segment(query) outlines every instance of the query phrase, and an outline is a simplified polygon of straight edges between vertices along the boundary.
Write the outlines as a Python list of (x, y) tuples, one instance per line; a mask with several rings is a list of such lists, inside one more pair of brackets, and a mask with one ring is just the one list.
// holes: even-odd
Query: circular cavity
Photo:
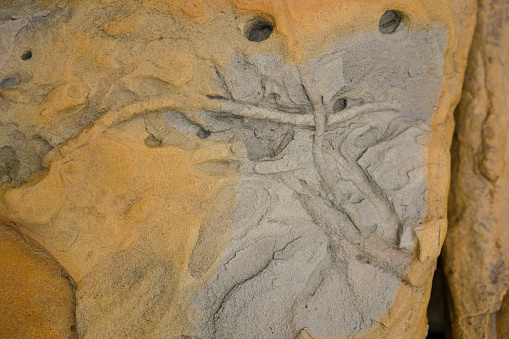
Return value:
[(25, 60), (30, 60), (32, 57), (32, 51), (28, 50), (29, 51), (24, 52), (21, 57), (21, 59), (27, 61)]
[(256, 42), (260, 42), (268, 39), (273, 31), (273, 25), (266, 20), (259, 19), (255, 19), (247, 23), (244, 29), (244, 36), (250, 41)]
[(336, 100), (333, 105), (333, 112), (338, 112), (346, 108), (347, 104), (347, 102), (345, 98), (340, 98)]
[(197, 136), (201, 139), (205, 139), (208, 138), (211, 134), (211, 132), (202, 128), (199, 128), (201, 129), (197, 132)]
[(395, 11), (391, 10), (387, 10), (382, 16), (379, 22), (379, 29), (382, 34), (391, 34), (395, 32), (399, 26), (401, 22), (401, 15)]

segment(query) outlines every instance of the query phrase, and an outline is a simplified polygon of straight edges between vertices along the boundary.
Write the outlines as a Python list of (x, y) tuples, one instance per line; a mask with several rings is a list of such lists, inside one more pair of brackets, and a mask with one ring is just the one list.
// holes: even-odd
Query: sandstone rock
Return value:
[(446, 207), (454, 108), (458, 102), (475, 18), (475, 1), (235, 1), (16, 1), (0, 4), (0, 97), (1, 161), (0, 220), (16, 224), (19, 230), (33, 238), (67, 270), (76, 283), (77, 334), (84, 338), (326, 338), (417, 338), (426, 336), (426, 309), (433, 272), (446, 231)]
[(470, 53), (462, 99), (456, 113), (457, 126), (452, 151), (452, 176), (448, 233), (444, 247), (444, 265), (450, 288), (452, 333), (454, 338), (497, 338), (509, 337), (507, 327), (507, 305), (502, 305), (509, 286), (509, 252), (508, 243), (509, 239), (507, 207), (509, 203), (507, 161), (508, 157), (507, 144), (509, 76), (509, 3), (505, 1), (479, 1), (477, 24)]
[(0, 247), (2, 251), (0, 258), (0, 338), (74, 338), (76, 333), (75, 308), (75, 301), (72, 281), (66, 272), (50, 257), (40, 249), (29, 244), (15, 231), (11, 227), (3, 225), (0, 228)]

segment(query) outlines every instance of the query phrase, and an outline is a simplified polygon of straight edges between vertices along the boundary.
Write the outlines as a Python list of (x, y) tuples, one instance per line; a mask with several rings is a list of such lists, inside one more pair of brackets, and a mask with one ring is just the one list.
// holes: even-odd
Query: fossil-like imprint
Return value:
[[(33, 187), (50, 207), (18, 198), (35, 196), (25, 184), (29, 167), (16, 157), (15, 144), (0, 148), (0, 184), (24, 170), (6, 202), (20, 210), (19, 222), (71, 271), (76, 282), (78, 330), (85, 336), (133, 334), (124, 324), (143, 334), (166, 337), (168, 333), (199, 338), (293, 338), (304, 330), (316, 337), (363, 335), (385, 321), (401, 291), (418, 291), (431, 277), (417, 233), (442, 216), (428, 211), (428, 169), (432, 122), (444, 81), (444, 56), (448, 32), (442, 24), (432, 22), (424, 29), (411, 29), (392, 11), (377, 7), (376, 20), (354, 35), (343, 35), (330, 28), (321, 46), (299, 61), (290, 52), (283, 30), (273, 21), (226, 6), (214, 9), (217, 19), (198, 25), (177, 10), (152, 21), (153, 12), (133, 5), (133, 17), (148, 25), (164, 23), (160, 38), (151, 27), (117, 35), (113, 27), (125, 18), (112, 20), (101, 7), (92, 15), (86, 9), (67, 16), (83, 15), (86, 26), (75, 28), (95, 41), (84, 55), (107, 63), (97, 73), (116, 67), (110, 78), (102, 80), (74, 77), (55, 93), (66, 96), (72, 88), (83, 89), (81, 99), (69, 107), (55, 94), (54, 115), (68, 119), (72, 130), (59, 134), (67, 120), (55, 120), (49, 133), (52, 147), (41, 147), (41, 167), (48, 171)], [(89, 63), (69, 56), (69, 74), (80, 73)], [(31, 58), (23, 51), (15, 58), (25, 67), (42, 55), (34, 46)], [(0, 84), (16, 94), (19, 86), (12, 72)], [(230, 38), (211, 46), (207, 39), (218, 34), (218, 28)], [(147, 304), (138, 309), (137, 295), (142, 295)], [(96, 85), (102, 89), (94, 96), (86, 96)], [(108, 46), (107, 57), (101, 58), (101, 45)], [(48, 114), (46, 102), (36, 114)], [(96, 315), (104, 313), (115, 313), (110, 319)], [(71, 114), (84, 115), (77, 123)], [(15, 123), (0, 127), (16, 129)]]
[[(320, 180), (321, 192), (308, 188), (304, 179), (300, 183), (307, 188), (308, 194), (299, 197), (315, 222), (322, 227), (333, 243), (341, 236), (364, 253), (364, 257), (359, 259), (368, 261), (394, 274), (403, 281), (413, 285), (418, 283), (417, 277), (407, 275), (407, 271), (419, 272), (420, 262), (412, 255), (411, 250), (400, 247), (400, 237), (403, 231), (401, 223), (392, 204), (383, 191), (364, 168), (360, 166), (357, 162), (371, 144), (352, 155), (353, 140), (366, 131), (365, 126), (350, 125), (343, 134), (340, 141), (333, 141), (327, 138), (326, 131), (364, 115), (390, 111), (398, 112), (401, 106), (394, 102), (367, 103), (341, 109), (336, 112), (325, 105), (323, 96), (312, 80), (309, 68), (304, 65), (299, 68), (303, 87), (311, 105), (304, 113), (297, 114), (228, 100), (222, 97), (214, 99), (221, 100), (221, 111), (246, 118), (260, 119), (302, 127), (310, 127), (314, 129), (313, 146), (312, 151), (317, 173)], [(337, 182), (341, 178), (352, 182), (364, 198), (372, 204), (382, 221), (386, 224), (386, 228), (398, 230), (398, 237), (389, 241), (371, 232), (363, 223), (358, 212), (347, 196), (337, 188)], [(419, 121), (410, 123), (404, 121), (394, 121), (377, 142), (395, 138), (409, 127), (423, 125)], [(350, 223), (346, 225), (339, 225), (338, 212), (346, 215)], [(317, 205), (321, 205), (321, 212), (326, 205), (327, 215), (321, 215), (316, 209)], [(332, 164), (336, 171), (328, 171)]]

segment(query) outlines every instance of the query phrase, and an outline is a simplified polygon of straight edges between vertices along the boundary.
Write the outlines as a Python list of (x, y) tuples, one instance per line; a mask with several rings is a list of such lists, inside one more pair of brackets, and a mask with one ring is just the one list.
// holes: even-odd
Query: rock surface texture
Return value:
[(69, 338), (75, 338), (76, 331), (74, 290), (74, 284), (66, 272), (51, 258), (40, 249), (28, 243), (12, 227), (1, 225), (0, 230), (0, 247), (2, 251), (0, 258), (0, 306), (0, 338), (46, 338), (50, 339)]
[(454, 338), (509, 338), (509, 301), (506, 295), (509, 285), (509, 215), (506, 210), (509, 205), (508, 140), (507, 132), (509, 108), (509, 1), (480, 0), (476, 28), (470, 53), (462, 99), (456, 113), (457, 124), (452, 151), (452, 173), (449, 220), (449, 230), (444, 246), (444, 268), (449, 281), (452, 333)]
[(264, 0), (114, 1), (17, 1), (0, 2), (0, 222), (14, 227), (54, 257), (76, 284), (76, 334), (81, 338), (424, 338), (427, 330), (426, 309), (435, 265), (446, 233), (453, 112), (460, 99), (463, 76), (475, 22), (475, 0), (411, 1)]

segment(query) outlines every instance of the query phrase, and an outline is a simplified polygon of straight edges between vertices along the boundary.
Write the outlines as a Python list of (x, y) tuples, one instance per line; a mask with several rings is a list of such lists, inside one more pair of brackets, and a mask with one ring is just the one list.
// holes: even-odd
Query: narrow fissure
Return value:
[(442, 258), (440, 255), (437, 264), (437, 268), (433, 278), (431, 295), (427, 311), (428, 322), (429, 326), (427, 339), (442, 339), (446, 338), (447, 317), (448, 317), (446, 301), (446, 279), (443, 271)]

